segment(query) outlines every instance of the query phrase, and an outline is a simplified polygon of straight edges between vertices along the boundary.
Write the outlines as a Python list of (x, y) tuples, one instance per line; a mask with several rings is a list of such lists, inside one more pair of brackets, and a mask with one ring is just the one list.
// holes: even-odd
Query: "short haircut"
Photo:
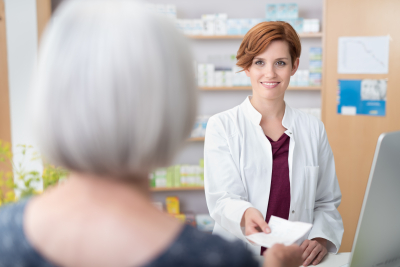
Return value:
[(301, 53), (301, 43), (299, 37), (293, 27), (288, 23), (280, 21), (273, 21), (271, 22), (263, 22), (258, 24), (248, 31), (243, 40), (237, 53), (237, 65), (245, 70), (249, 69), (255, 56), (256, 56), (263, 52), (272, 41), (277, 40), (282, 40), (288, 42), (290, 57), (291, 55), (292, 66), (297, 58), (299, 58)]
[(193, 61), (186, 37), (177, 30), (172, 20), (162, 15), (151, 13), (144, 4), (136, 1), (103, 0), (89, 1), (69, 0), (60, 5), (44, 34), (39, 53), (37, 72), (33, 84), (33, 125), (39, 147), (46, 159), (72, 171), (107, 176), (129, 177), (150, 172), (154, 168), (169, 165), (191, 131), (197, 111), (197, 91), (195, 86)]

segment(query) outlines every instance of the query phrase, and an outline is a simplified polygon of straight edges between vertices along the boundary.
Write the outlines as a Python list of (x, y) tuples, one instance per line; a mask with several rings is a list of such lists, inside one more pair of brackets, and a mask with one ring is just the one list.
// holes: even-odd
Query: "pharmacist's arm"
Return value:
[(341, 243), (343, 232), (343, 224), (341, 216), (337, 209), (341, 201), (341, 193), (336, 175), (334, 159), (332, 151), (328, 141), (325, 129), (321, 121), (319, 133), (320, 134), (319, 153), (319, 165), (318, 182), (316, 192), (314, 211), (314, 218), (313, 227), (309, 235), (308, 239), (323, 238), (327, 240), (327, 244), (326, 247), (329, 252), (337, 253)]
[(235, 162), (232, 156), (228, 142), (231, 135), (227, 134), (223, 124), (218, 118), (211, 117), (208, 122), (206, 131), (204, 157), (204, 176), (206, 201), (211, 216), (219, 225), (239, 238), (246, 241), (240, 226), (244, 212), (253, 206), (248, 201), (248, 195), (241, 179), (239, 169), (238, 162)]

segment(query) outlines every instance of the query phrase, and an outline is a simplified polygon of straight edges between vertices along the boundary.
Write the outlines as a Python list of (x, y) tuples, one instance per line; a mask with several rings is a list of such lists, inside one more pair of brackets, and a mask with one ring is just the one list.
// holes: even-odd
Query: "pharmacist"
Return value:
[(252, 84), (252, 96), (246, 98), (242, 104), (231, 109), (213, 116), (208, 121), (205, 140), (205, 191), (208, 208), (211, 216), (216, 222), (213, 233), (231, 239), (239, 238), (247, 243), (249, 248), (259, 255), (264, 249), (250, 243), (244, 236), (261, 231), (270, 232), (267, 222), (272, 215), (293, 221), (307, 222), (314, 224), (309, 234), (299, 241), (303, 250), (304, 265), (318, 264), (328, 252), (338, 253), (343, 233), (343, 223), (337, 208), (341, 201), (341, 194), (336, 175), (334, 159), (323, 124), (318, 119), (288, 106), (284, 101), (284, 94), (288, 87), (290, 78), (298, 69), (301, 46), (299, 37), (291, 26), (284, 22), (262, 22), (251, 29), (244, 38), (237, 54), (237, 66), (242, 67)]

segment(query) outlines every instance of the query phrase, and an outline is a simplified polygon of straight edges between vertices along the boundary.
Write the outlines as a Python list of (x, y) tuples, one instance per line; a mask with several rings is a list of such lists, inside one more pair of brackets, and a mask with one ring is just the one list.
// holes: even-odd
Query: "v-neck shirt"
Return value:
[[(287, 134), (283, 133), (281, 137), (277, 141), (273, 141), (270, 137), (266, 136), (271, 144), (273, 160), (273, 164), (272, 171), (270, 191), (268, 206), (266, 217), (266, 222), (268, 223), (272, 215), (282, 218), (287, 220), (289, 218), (290, 202), (290, 183), (289, 172), (288, 157), (290, 138)], [(265, 247), (261, 247), (261, 255), (265, 251)]]

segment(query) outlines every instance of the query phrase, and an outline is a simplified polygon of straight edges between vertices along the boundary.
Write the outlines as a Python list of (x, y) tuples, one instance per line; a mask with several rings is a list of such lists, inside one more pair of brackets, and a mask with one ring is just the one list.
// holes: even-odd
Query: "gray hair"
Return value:
[(83, 1), (71, 0), (60, 5), (53, 20), (45, 31), (39, 52), (38, 67), (33, 86), (33, 125), (39, 147), (44, 156), (52, 162), (78, 172), (129, 177), (135, 174), (148, 172), (154, 168), (169, 164), (189, 134), (195, 118), (197, 103), (197, 95), (194, 80), (194, 70), (190, 50), (186, 39), (176, 28), (170, 19), (150, 12), (143, 3), (137, 1), (109, 0)]

